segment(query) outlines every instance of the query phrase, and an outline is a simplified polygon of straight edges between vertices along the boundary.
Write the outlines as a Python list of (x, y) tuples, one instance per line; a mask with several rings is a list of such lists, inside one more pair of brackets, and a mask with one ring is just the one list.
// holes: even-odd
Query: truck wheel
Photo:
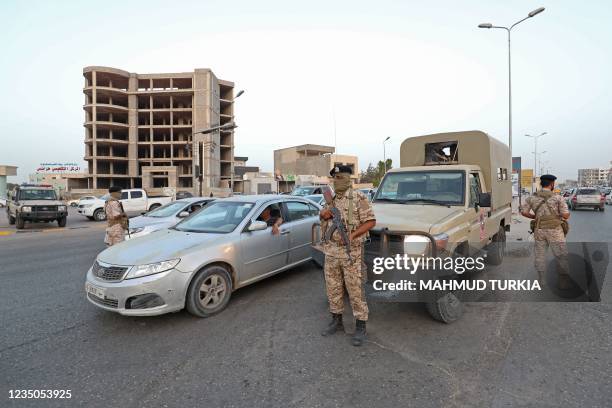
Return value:
[(67, 217), (63, 216), (65, 217), (62, 217), (57, 220), (59, 228), (60, 227), (66, 227)]
[(487, 263), (494, 265), (500, 265), (503, 261), (506, 245), (506, 236), (504, 227), (500, 226), (497, 234), (495, 234), (492, 241), (489, 245), (487, 249)]
[(155, 203), (157, 204), (153, 204), (150, 206), (148, 211), (151, 211), (161, 206), (161, 204)]
[(14, 217), (9, 214), (8, 217), (9, 226), (10, 225), (14, 225), (16, 221), (15, 217)]
[(106, 219), (106, 214), (104, 210), (100, 208), (100, 209), (95, 210), (94, 214), (93, 215), (95, 221), (105, 221)]
[(452, 292), (448, 292), (434, 301), (426, 303), (426, 309), (433, 319), (445, 323), (451, 323), (459, 319), (463, 313), (463, 307), (462, 303)]
[(199, 272), (192, 281), (187, 292), (186, 307), (188, 312), (198, 317), (209, 317), (223, 310), (230, 300), (232, 289), (232, 281), (228, 272), (224, 267), (217, 265), (212, 265)]
[(16, 216), (16, 228), (19, 229), (23, 229), (25, 225), (25, 221), (22, 217), (18, 216)]

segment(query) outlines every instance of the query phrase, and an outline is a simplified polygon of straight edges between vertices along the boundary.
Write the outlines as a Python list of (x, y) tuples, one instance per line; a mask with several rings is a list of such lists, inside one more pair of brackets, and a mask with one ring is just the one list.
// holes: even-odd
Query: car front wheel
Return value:
[(105, 221), (106, 219), (106, 214), (104, 210), (102, 209), (98, 209), (94, 212), (93, 216), (95, 221)]
[(67, 217), (62, 217), (57, 220), (59, 228), (60, 227), (66, 227)]
[(14, 217), (10, 215), (8, 215), (9, 226), (10, 225), (14, 225), (16, 221), (15, 217)]
[(16, 217), (16, 228), (19, 229), (23, 229), (25, 225), (25, 220), (21, 217), (18, 214)]
[(212, 265), (199, 272), (192, 281), (187, 292), (186, 307), (190, 314), (200, 317), (208, 317), (220, 312), (226, 307), (230, 299), (232, 290), (232, 281), (229, 273), (224, 267), (217, 265)]

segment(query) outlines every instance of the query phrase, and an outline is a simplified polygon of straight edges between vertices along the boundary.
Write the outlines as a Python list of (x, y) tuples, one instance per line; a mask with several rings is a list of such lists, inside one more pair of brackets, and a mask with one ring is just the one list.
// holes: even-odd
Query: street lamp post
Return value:
[(507, 31), (508, 39), (508, 90), (509, 112), (509, 149), (512, 156), (512, 101), (511, 78), (511, 31), (515, 26), (524, 21), (537, 15), (545, 10), (544, 6), (532, 11), (524, 18), (511, 25), (510, 27), (499, 26), (495, 26), (490, 23), (485, 23), (479, 24), (478, 28), (497, 29), (502, 29)]
[(384, 171), (385, 175), (387, 171), (386, 156), (386, 148), (385, 144), (390, 138), (390, 136), (388, 136), (383, 142), (383, 159)]
[[(193, 133), (192, 137), (198, 134), (208, 134), (216, 132), (220, 132), (223, 130), (234, 130), (237, 126), (233, 121), (224, 124), (215, 126)], [(197, 148), (198, 154), (198, 160), (199, 172), (198, 176), (199, 180), (199, 195), (202, 196), (203, 167), (203, 149), (200, 148), (203, 147), (202, 142), (198, 142)], [(209, 143), (209, 146), (213, 147), (213, 143)]]
[[(234, 164), (233, 149), (232, 152), (231, 162), (230, 177), (230, 188), (233, 196), (234, 182)], [(243, 95), (245, 91), (244, 90), (240, 90), (234, 97), (232, 101), (232, 103), (238, 98), (242, 95)], [(232, 112), (233, 114), (233, 110), (232, 108)]]
[(542, 132), (541, 134), (533, 136), (528, 134), (525, 134), (525, 136), (533, 139), (534, 141), (534, 152), (533, 150), (534, 158), (534, 178), (537, 174), (537, 157), (538, 153), (537, 149), (538, 139), (543, 136), (548, 134), (546, 133), (548, 132)]

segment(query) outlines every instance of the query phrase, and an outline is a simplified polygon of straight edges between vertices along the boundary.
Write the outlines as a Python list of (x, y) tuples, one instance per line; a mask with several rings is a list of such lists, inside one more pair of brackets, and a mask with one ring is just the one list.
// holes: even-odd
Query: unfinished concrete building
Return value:
[(157, 193), (167, 188), (207, 195), (216, 189), (231, 189), (234, 159), (234, 134), (231, 129), (203, 135), (196, 132), (233, 121), (234, 84), (217, 78), (210, 69), (196, 69), (192, 72), (156, 74), (139, 74), (108, 67), (90, 66), (84, 68), (85, 120), (85, 159), (88, 164), (88, 189), (101, 190), (113, 185), (125, 188), (143, 188)]

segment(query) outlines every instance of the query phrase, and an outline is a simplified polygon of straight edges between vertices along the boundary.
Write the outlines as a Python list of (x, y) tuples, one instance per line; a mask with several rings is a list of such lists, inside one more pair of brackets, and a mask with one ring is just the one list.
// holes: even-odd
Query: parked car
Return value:
[(320, 206), (324, 206), (325, 204), (325, 200), (323, 194), (315, 194), (311, 195), (308, 195), (303, 197), (314, 202), (320, 205)]
[(187, 198), (193, 197), (193, 194), (191, 192), (185, 191), (178, 191), (175, 196), (175, 199), (178, 200), (182, 199)]
[[(171, 228), (157, 231), (138, 239), (126, 241), (108, 248), (100, 253), (87, 274), (85, 288), (87, 300), (100, 308), (125, 315), (156, 315), (185, 309), (198, 317), (208, 317), (226, 308), (233, 291), (311, 260), (311, 233), (313, 224), (317, 222), (320, 206), (304, 198), (279, 195), (247, 195), (216, 200)], [(280, 212), (284, 221), (277, 236), (272, 234), (272, 227), (262, 219), (262, 212), (268, 208)]]
[(322, 194), (326, 190), (332, 190), (330, 186), (324, 185), (320, 185), (318, 186), (296, 186), (291, 193), (292, 196), (305, 196), (309, 195)]
[(370, 202), (373, 198), (375, 194), (376, 190), (372, 188), (362, 188), (358, 190), (360, 191), (366, 195)]
[(215, 199), (212, 198), (193, 197), (179, 200), (164, 205), (142, 215), (134, 218), (129, 221), (129, 234), (126, 233), (125, 239), (132, 239), (144, 236), (158, 230), (171, 227), (175, 225), (180, 221), (195, 212), (199, 210)]
[(72, 207), (78, 207), (78, 205), (85, 201), (92, 200), (94, 200), (98, 197), (92, 196), (84, 196), (77, 199), (68, 200), (67, 203), (69, 205)]
[[(142, 189), (124, 189), (120, 200), (126, 213), (130, 217), (140, 215), (144, 212), (150, 211), (172, 201), (172, 197), (164, 196), (151, 196), (147, 195), (146, 191)], [(107, 194), (105, 195), (79, 204), (78, 208), (78, 212), (91, 220), (100, 221), (106, 220), (106, 215), (104, 209), (104, 205), (110, 196)]]
[(605, 202), (606, 205), (612, 205), (612, 194), (608, 194), (606, 197)]
[(587, 207), (596, 210), (604, 211), (605, 207), (604, 206), (605, 197), (597, 188), (589, 187), (582, 187), (574, 190), (569, 200), (569, 206), (570, 210), (575, 210), (579, 208)]

